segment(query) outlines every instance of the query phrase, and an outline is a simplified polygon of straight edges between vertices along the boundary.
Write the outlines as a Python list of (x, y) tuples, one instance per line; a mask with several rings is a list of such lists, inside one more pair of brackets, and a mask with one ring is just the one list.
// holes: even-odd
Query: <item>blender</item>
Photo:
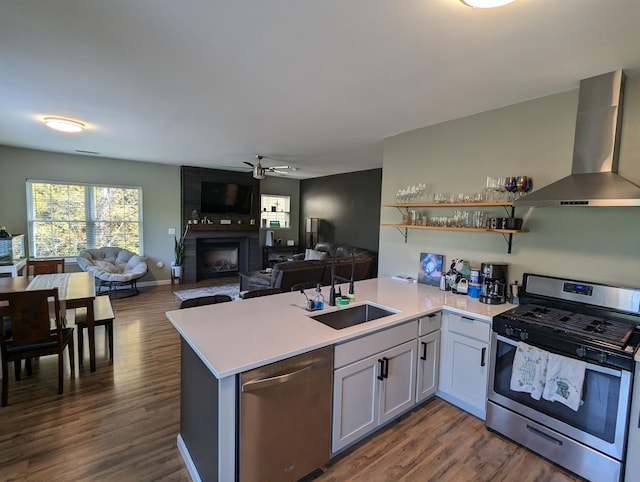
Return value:
[(503, 263), (489, 262), (481, 263), (482, 288), (482, 292), (479, 298), (479, 301), (486, 304), (502, 304), (506, 302), (507, 272), (507, 264)]

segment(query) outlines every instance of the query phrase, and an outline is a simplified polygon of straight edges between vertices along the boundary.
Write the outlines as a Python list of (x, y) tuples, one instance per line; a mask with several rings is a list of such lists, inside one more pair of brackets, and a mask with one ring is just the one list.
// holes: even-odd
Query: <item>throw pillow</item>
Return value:
[(326, 258), (327, 257), (327, 253), (322, 251), (318, 251), (313, 249), (306, 249), (305, 253), (305, 257), (304, 260), (322, 260)]

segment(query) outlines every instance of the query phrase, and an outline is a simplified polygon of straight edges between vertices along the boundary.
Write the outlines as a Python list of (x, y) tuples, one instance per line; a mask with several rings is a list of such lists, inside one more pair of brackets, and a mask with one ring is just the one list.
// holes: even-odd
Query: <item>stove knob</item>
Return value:
[(583, 346), (579, 346), (581, 347), (576, 348), (576, 352), (577, 356), (581, 358), (585, 357), (587, 352), (585, 347)]
[(607, 361), (608, 357), (607, 353), (601, 352), (598, 355), (598, 361), (603, 364)]
[(505, 329), (505, 335), (508, 336), (513, 336), (514, 332), (513, 328), (509, 326), (506, 326)]
[(528, 332), (524, 330), (521, 330), (519, 334), (522, 341), (524, 341), (528, 339)]

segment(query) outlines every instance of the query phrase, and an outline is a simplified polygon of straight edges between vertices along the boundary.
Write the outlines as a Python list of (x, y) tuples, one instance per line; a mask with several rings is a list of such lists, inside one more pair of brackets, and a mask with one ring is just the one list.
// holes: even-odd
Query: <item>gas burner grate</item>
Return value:
[(590, 340), (608, 343), (619, 348), (624, 348), (633, 332), (633, 328), (630, 324), (613, 320), (607, 320), (589, 315), (533, 304), (525, 304), (513, 309), (510, 315), (515, 319), (527, 323), (549, 328), (559, 332), (569, 333)]

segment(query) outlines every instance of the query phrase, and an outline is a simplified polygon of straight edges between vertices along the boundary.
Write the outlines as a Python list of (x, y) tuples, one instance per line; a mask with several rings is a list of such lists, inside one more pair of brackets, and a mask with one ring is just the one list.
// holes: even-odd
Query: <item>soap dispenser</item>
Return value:
[(324, 297), (321, 291), (321, 285), (318, 283), (316, 287), (315, 305), (315, 309), (317, 310), (325, 308), (324, 307)]

